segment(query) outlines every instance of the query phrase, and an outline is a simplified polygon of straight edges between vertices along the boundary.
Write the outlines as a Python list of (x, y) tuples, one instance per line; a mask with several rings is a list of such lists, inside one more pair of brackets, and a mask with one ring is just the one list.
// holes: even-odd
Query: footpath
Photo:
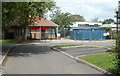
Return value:
[(3, 63), (5, 59), (6, 58), (8, 53), (9, 53), (11, 48), (13, 48), (13, 47), (18, 45), (19, 44), (6, 43), (1, 43), (0, 46), (0, 75), (2, 75), (2, 69), (3, 71), (2, 67), (3, 69)]

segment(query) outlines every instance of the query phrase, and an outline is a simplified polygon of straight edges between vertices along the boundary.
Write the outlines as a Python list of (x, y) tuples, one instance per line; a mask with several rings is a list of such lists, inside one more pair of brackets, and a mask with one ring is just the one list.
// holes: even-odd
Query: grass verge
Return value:
[(70, 39), (69, 35), (68, 37), (62, 37), (60, 38)]
[(114, 73), (116, 73), (116, 69), (113, 61), (115, 58), (114, 53), (101, 53), (103, 54), (90, 55), (84, 56), (79, 58), (93, 64), (101, 68), (111, 72)]
[(114, 46), (108, 46), (108, 48), (115, 49), (116, 47), (116, 45), (112, 45)]
[(58, 48), (67, 47), (78, 46), (82, 46), (79, 44), (75, 44), (73, 45), (63, 45), (53, 46), (54, 48)]
[(7, 43), (30, 43), (34, 41), (29, 40), (16, 40), (12, 39), (8, 39), (6, 40), (0, 40), (0, 42)]

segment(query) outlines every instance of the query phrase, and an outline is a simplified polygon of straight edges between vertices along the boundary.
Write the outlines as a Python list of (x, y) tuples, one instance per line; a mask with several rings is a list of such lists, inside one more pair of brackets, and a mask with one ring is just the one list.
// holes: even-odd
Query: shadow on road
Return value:
[(40, 54), (48, 54), (56, 50), (52, 50), (51, 47), (47, 46), (43, 46), (31, 45), (20, 45), (22, 46), (17, 46), (11, 49), (10, 54), (9, 52), (8, 56), (20, 57), (20, 56), (24, 57), (28, 57), (32, 55), (34, 55), (37, 54), (35, 55)]
[[(59, 51), (51, 49), (51, 48), (52, 47), (43, 45), (39, 46), (34, 44), (30, 45), (22, 45), (12, 48), (9, 54), (7, 55), (9, 56), (20, 57), (20, 56), (24, 57), (28, 57), (32, 55), (43, 54), (48, 54), (54, 52), (54, 51), (59, 52)], [(65, 51), (67, 53), (75, 57), (78, 56), (83, 55), (87, 55), (92, 54), (103, 53), (107, 51), (105, 50), (100, 48), (92, 47), (78, 47), (76, 48), (62, 48), (61, 51)]]

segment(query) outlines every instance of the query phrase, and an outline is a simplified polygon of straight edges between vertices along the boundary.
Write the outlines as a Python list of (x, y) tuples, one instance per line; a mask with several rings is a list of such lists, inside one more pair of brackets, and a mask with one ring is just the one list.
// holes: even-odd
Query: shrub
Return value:
[(115, 61), (116, 69), (117, 69), (117, 73), (120, 74), (120, 34), (116, 36), (116, 49), (115, 47), (114, 51), (116, 58), (114, 61)]

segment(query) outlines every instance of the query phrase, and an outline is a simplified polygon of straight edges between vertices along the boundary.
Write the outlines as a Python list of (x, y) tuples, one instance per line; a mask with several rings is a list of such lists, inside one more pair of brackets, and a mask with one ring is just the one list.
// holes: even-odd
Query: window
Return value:
[(89, 24), (85, 24), (85, 27), (89, 27)]
[(89, 27), (93, 27), (93, 25), (89, 25)]
[(17, 29), (16, 34), (19, 35), (24, 35), (24, 30), (22, 29)]
[(78, 24), (78, 27), (83, 27), (85, 25), (81, 24)]
[(50, 34), (55, 34), (55, 30), (53, 29), (47, 29), (47, 32)]
[(95, 27), (98, 27), (98, 24), (94, 24)]

